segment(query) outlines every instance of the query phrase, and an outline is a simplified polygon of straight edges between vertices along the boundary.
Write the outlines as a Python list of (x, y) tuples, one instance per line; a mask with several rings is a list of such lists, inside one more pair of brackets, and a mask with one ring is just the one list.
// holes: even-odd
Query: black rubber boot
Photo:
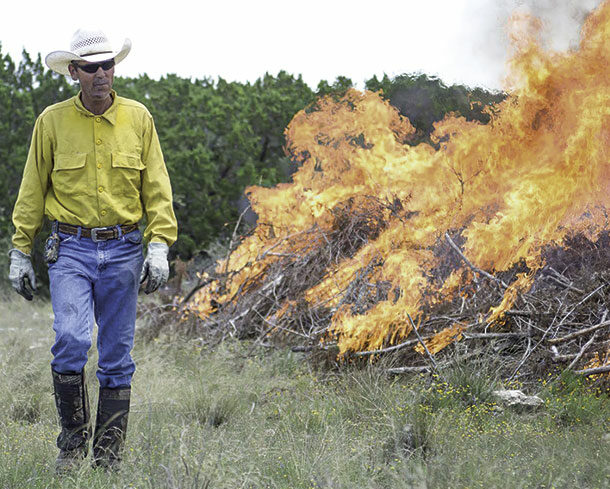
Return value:
[(102, 467), (117, 470), (121, 460), (121, 456), (126, 434), (130, 404), (131, 387), (115, 389), (105, 388), (100, 389), (98, 408), (93, 445), (94, 466)]
[(87, 389), (85, 381), (84, 371), (77, 374), (61, 374), (52, 370), (55, 400), (61, 427), (61, 431), (57, 439), (57, 445), (60, 451), (56, 461), (56, 469), (57, 473), (67, 472), (77, 467), (88, 454), (88, 441), (91, 435), (90, 415)]

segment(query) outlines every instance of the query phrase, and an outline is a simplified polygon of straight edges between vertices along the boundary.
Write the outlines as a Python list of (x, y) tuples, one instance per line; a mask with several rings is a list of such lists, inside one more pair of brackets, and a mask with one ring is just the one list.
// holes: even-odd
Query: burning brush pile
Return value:
[(342, 100), (321, 99), (315, 107), (299, 112), (286, 130), (288, 152), (299, 165), (292, 182), (269, 189), (253, 187), (246, 190), (258, 220), (256, 228), (238, 240), (226, 258), (202, 276), (200, 286), (183, 301), (181, 314), (197, 318), (197, 333), (211, 342), (229, 335), (289, 345), (298, 350), (326, 351), (343, 360), (394, 355), (399, 371), (435, 370), (461, 356), (475, 355), (482, 344), (493, 344), (500, 354), (510, 353), (509, 377), (539, 373), (540, 369), (557, 368), (598, 375), (610, 372), (610, 225), (607, 212), (610, 202), (610, 1), (606, 1), (586, 20), (578, 49), (565, 53), (546, 52), (538, 43), (535, 19), (515, 16), (514, 55), (511, 62), (510, 96), (497, 106), (489, 107), (490, 124), (482, 124), (451, 115), (436, 125), (432, 145), (409, 146), (405, 143), (415, 129), (376, 93), (350, 90)]

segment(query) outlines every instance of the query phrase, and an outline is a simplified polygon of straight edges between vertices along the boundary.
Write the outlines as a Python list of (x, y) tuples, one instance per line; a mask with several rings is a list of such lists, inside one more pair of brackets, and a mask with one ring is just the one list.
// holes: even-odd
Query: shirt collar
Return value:
[[(116, 123), (117, 111), (117, 101), (116, 103), (117, 96), (115, 91), (111, 89), (111, 96), (113, 101), (110, 107), (102, 114), (97, 116), (105, 119), (113, 125)], [(81, 92), (80, 92), (75, 96), (74, 101), (76, 109), (80, 112), (90, 117), (94, 117), (95, 115), (85, 108), (80, 98)]]

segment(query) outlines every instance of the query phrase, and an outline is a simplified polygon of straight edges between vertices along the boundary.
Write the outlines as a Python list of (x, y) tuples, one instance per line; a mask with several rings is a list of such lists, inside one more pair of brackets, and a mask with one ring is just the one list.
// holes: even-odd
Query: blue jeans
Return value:
[(94, 321), (98, 326), (97, 346), (99, 357), (97, 375), (101, 388), (129, 387), (136, 366), (131, 357), (135, 331), (136, 305), (139, 286), (139, 278), (143, 262), (141, 231), (135, 230), (117, 239), (95, 242), (88, 238), (60, 233), (59, 255), (56, 262), (49, 264), (49, 274), (52, 305), (55, 317), (53, 326), (56, 336), (52, 349), (53, 359), (51, 365), (56, 372), (65, 374), (81, 372), (87, 361), (87, 354), (91, 346)]

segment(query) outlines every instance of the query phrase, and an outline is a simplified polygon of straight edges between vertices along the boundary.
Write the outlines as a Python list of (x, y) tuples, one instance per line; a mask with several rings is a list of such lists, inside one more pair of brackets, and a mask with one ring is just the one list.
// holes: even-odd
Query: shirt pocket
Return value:
[(88, 179), (86, 164), (87, 157), (87, 153), (76, 153), (72, 154), (56, 154), (54, 160), (54, 165), (51, 177), (53, 187), (55, 191), (56, 195), (82, 195), (87, 193)]
[(139, 198), (141, 186), (141, 171), (146, 168), (138, 155), (118, 152), (113, 152), (111, 156), (112, 167), (111, 176), (111, 180), (113, 193), (125, 195)]

